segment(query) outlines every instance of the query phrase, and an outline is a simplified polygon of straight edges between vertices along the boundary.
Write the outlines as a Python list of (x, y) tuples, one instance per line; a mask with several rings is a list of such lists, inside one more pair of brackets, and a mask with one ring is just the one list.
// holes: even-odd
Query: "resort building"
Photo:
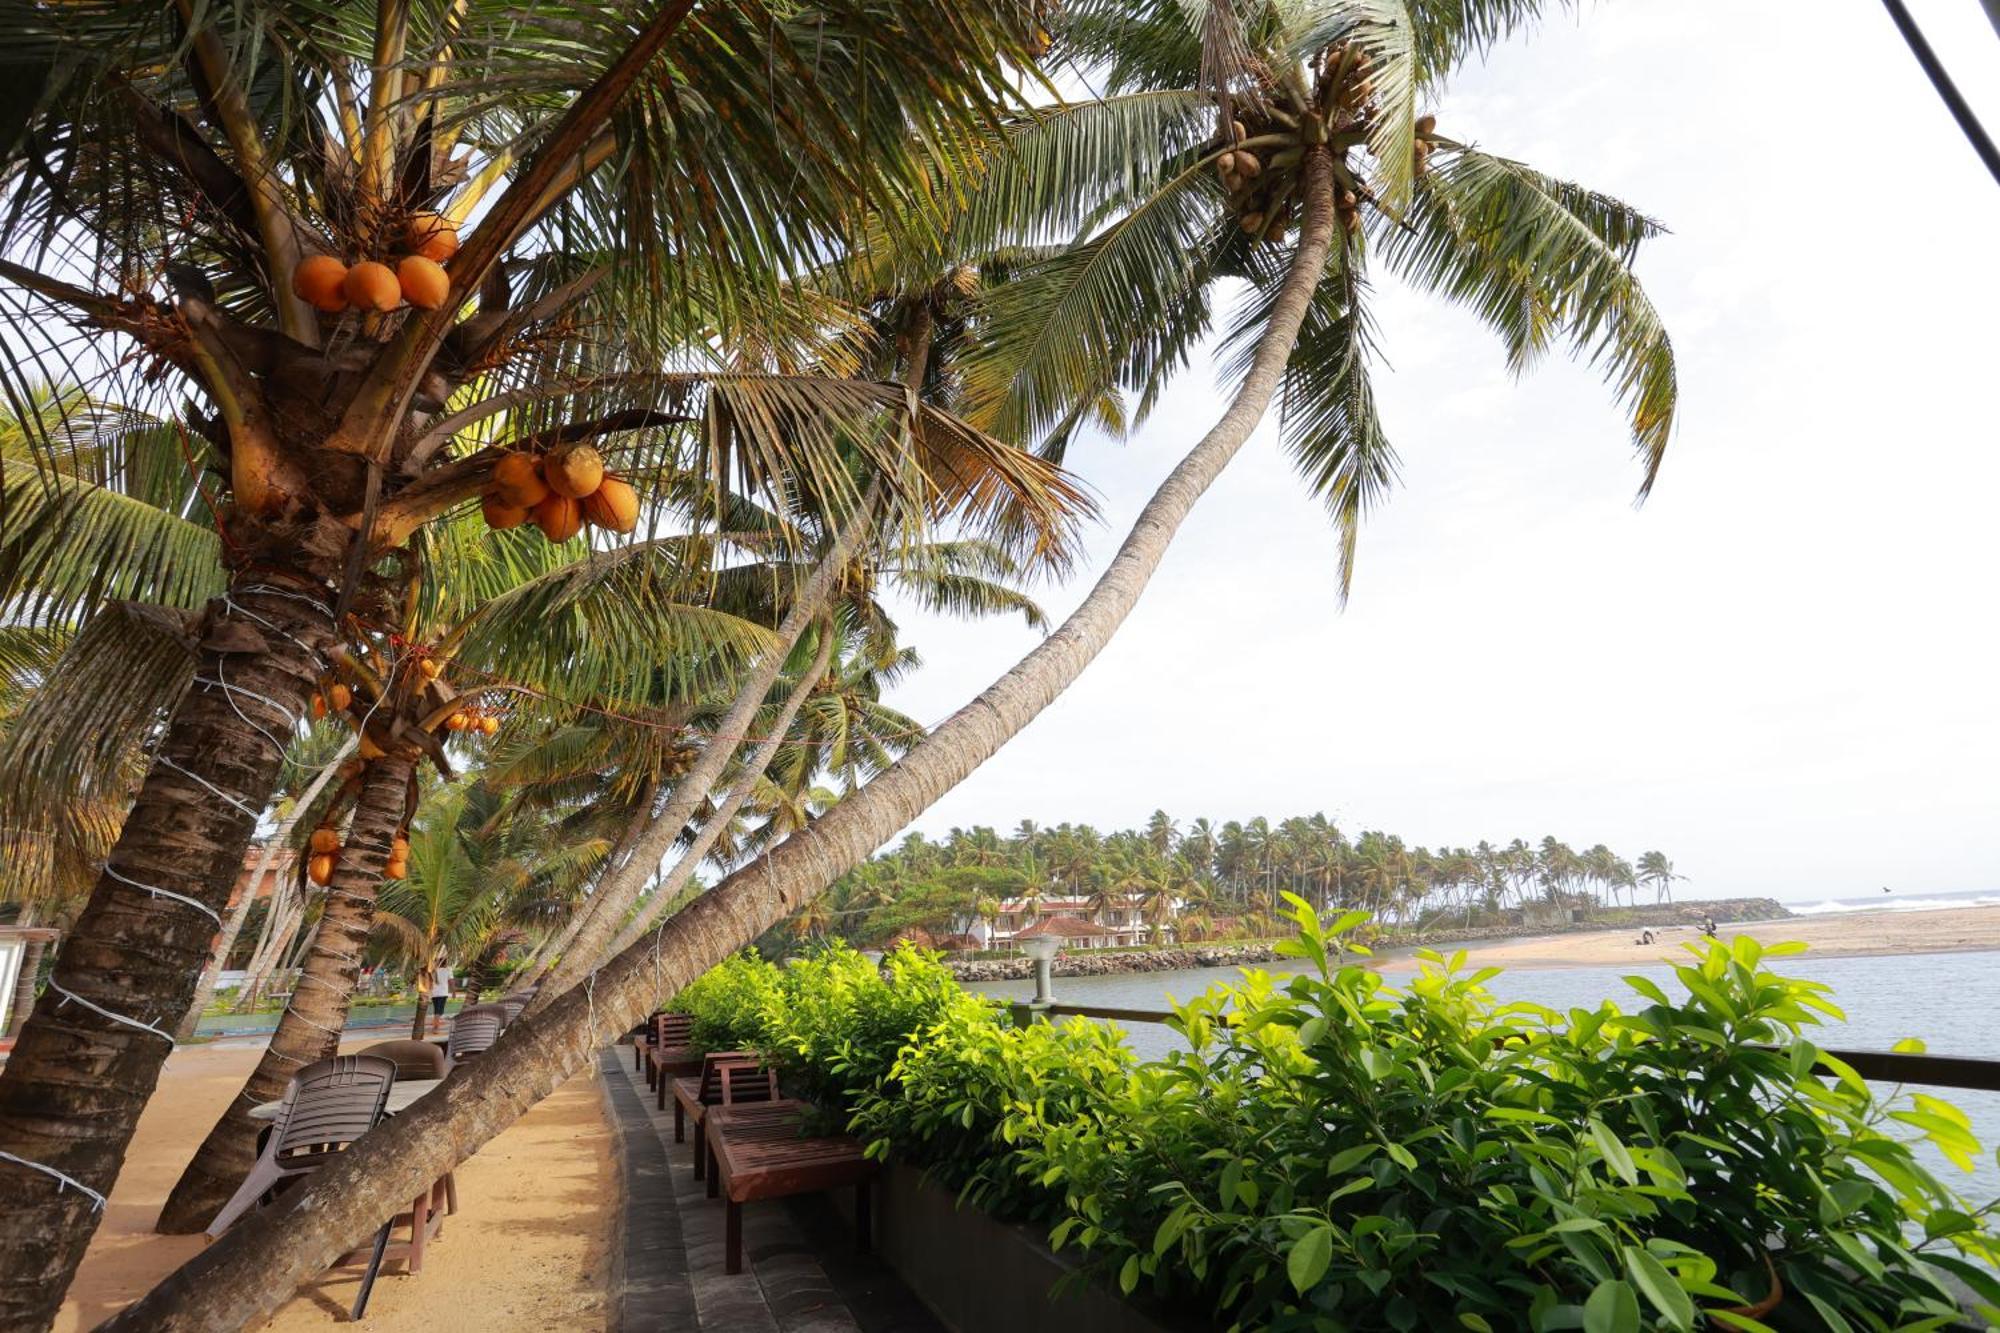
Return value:
[[(1067, 946), (1081, 948), (1128, 947), (1154, 941), (1154, 928), (1144, 919), (1141, 901), (1135, 897), (1113, 898), (1094, 907), (1095, 898), (1082, 894), (1031, 899), (1011, 898), (1002, 901), (992, 921), (974, 920), (966, 929), (975, 949), (1003, 949), (1012, 947), (1018, 940), (1053, 934), (1062, 936)], [(1166, 942), (1175, 937), (1171, 918), (1160, 928), (1159, 939)]]

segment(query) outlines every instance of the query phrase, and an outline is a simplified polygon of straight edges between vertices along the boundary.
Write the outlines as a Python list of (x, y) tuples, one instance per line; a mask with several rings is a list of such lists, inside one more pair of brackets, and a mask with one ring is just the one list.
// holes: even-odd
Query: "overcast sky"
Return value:
[[(1268, 423), (1196, 510), (1121, 636), (1057, 704), (917, 824), (927, 831), (1031, 819), (1129, 826), (1162, 807), (1180, 820), (1326, 812), (1351, 832), (1378, 826), (1428, 846), (1554, 834), (1578, 846), (1666, 850), (1698, 893), (1817, 898), (1893, 887), (1903, 895), (2000, 886), (2000, 674), (1996, 312), (2000, 312), (2000, 198), (1875, 0), (1602, 0), (1496, 52), (1439, 100), (1440, 130), (1630, 200), (1673, 228), (1641, 258), (1641, 273), (1676, 338), (1681, 423), (1653, 499), (1632, 507), (1639, 475), (1619, 413), (1591, 370), (1556, 358), (1513, 383), (1497, 345), (1468, 315), (1392, 286), (1379, 293), (1382, 413), (1403, 460), (1403, 485), (1365, 532), (1352, 605), (1337, 607), (1331, 526), (1293, 478)], [(1073, 607), (1156, 482), (1220, 410), (1213, 375), (1198, 366), (1129, 441), (1087, 440), (1070, 458), (1105, 501), (1091, 569), (1044, 596), (1053, 613)], [(1035, 642), (1018, 623), (963, 625), (907, 613), (904, 629), (929, 662), (891, 701), (927, 724), (942, 719)], [(1912, 0), (1912, 8), (1992, 126), (2000, 127), (2000, 45), (1975, 0)]]

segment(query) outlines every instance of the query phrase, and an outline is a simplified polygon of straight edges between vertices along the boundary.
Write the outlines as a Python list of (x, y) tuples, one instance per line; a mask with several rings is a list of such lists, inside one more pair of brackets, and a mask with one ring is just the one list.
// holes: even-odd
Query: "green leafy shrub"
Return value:
[(1996, 1205), (1969, 1206), (1916, 1160), (1910, 1145), (1925, 1139), (1962, 1166), (1981, 1150), (1961, 1113), (1925, 1095), (1887, 1104), (1802, 1034), (1834, 1009), (1824, 986), (1771, 973), (1764, 961), (1797, 948), (1709, 944), (1678, 971), (1690, 997), (1679, 1004), (1643, 978), (1628, 978), (1641, 1003), (1559, 1013), (1532, 1004), (1498, 1004), (1482, 986), (1493, 975), (1432, 954), (1404, 989), (1347, 960), (1358, 913), (1323, 928), (1310, 906), (1294, 898), (1299, 936), (1281, 947), (1313, 968), (1283, 980), (1256, 971), (1176, 1008), (1189, 1049), (1141, 1065), (1114, 1029), (1080, 1021), (1012, 1028), (994, 1006), (961, 990), (935, 957), (905, 948), (880, 969), (842, 945), (780, 969), (747, 954), (716, 968), (681, 995), (702, 1048), (755, 1047), (778, 1065), (788, 1093), (810, 1096), (868, 1141), (870, 1153), (913, 1164), (999, 1217), (1049, 1223), (1052, 1244), (1078, 1246), (1128, 1293), (1140, 1290), (1239, 1330), (1743, 1329), (1940, 1329), (1961, 1318), (1939, 1275), (1958, 1276), (2000, 1321)]
[(890, 1075), (855, 1099), (852, 1130), (869, 1141), (869, 1153), (921, 1165), (932, 1178), (958, 1191), (962, 1200), (1009, 1220), (1050, 1220), (1062, 1207), (1062, 1195), (1033, 1173), (1016, 1148), (1051, 1124), (1095, 1124), (1115, 1102), (1135, 1064), (1118, 1031), (1079, 1018), (1060, 1025), (1037, 1023), (1021, 1029), (1006, 1026), (991, 1008), (974, 1012), (961, 1009), (918, 1033), (903, 1049)]
[(1474, 975), (1432, 954), (1406, 991), (1334, 958), (1313, 910), (1295, 899), (1301, 936), (1286, 948), (1316, 968), (1281, 985), (1262, 973), (1179, 1006), (1177, 1023), (1192, 1048), (1135, 1072), (1118, 1101), (1087, 1117), (1049, 1116), (1016, 1132), (1026, 1171), (1063, 1189), (1066, 1212), (1051, 1238), (1083, 1246), (1127, 1289), (1201, 1300), (1239, 1329), (1554, 1329), (1943, 1327), (1959, 1317), (1936, 1272), (1965, 1277), (2000, 1317), (2000, 1285), (1978, 1266), (2000, 1257), (1989, 1208), (1975, 1214), (1885, 1129), (1907, 1124), (1953, 1155), (1978, 1151), (1961, 1115), (1930, 1098), (1887, 1111), (1853, 1072), (1814, 1073), (1821, 1054), (1799, 1031), (1834, 1010), (1822, 986), (1766, 972), (1756, 943), (1712, 944), (1679, 973), (1692, 997), (1677, 1005), (1642, 978), (1631, 979), (1647, 1006), (1627, 1015), (1611, 1004), (1563, 1015), (1529, 1004), (1495, 1004)]

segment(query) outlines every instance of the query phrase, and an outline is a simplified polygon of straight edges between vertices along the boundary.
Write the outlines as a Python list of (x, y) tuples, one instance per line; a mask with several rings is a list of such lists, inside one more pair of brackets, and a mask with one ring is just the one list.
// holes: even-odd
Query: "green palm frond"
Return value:
[(156, 507), (140, 499), (24, 463), (4, 461), (0, 471), (0, 603), (31, 624), (57, 624), (80, 620), (106, 599), (132, 599), (185, 608), (196, 607), (225, 590), (220, 541), (214, 529)]
[[(1397, 481), (1398, 459), (1381, 426), (1367, 368), (1375, 340), (1365, 301), (1366, 289), (1358, 267), (1358, 243), (1351, 243), (1330, 263), (1328, 276), (1315, 291), (1281, 382), (1281, 431), (1285, 445), (1308, 488), (1328, 506), (1339, 536), (1338, 595), (1344, 604), (1351, 590), (1361, 522)], [(1246, 375), (1283, 274), (1275, 264), (1264, 264), (1258, 274), (1256, 290), (1237, 317), (1225, 349), (1224, 374), (1235, 381)]]
[(1381, 228), (1376, 241), (1392, 268), (1412, 282), (1472, 308), (1502, 337), (1512, 369), (1522, 372), (1561, 334), (1601, 369), (1630, 414), (1634, 441), (1645, 467), (1642, 498), (1653, 485), (1672, 427), (1678, 387), (1672, 348), (1663, 323), (1631, 268), (1639, 243), (1660, 233), (1660, 224), (1615, 199), (1556, 179), (1509, 160), (1464, 148), (1441, 155), (1421, 184), (1407, 218), (1409, 229)]
[(1210, 170), (1196, 163), (1187, 165), (1089, 239), (994, 291), (981, 305), (985, 341), (965, 362), (967, 416), (976, 423), (1008, 438), (1039, 440), (1074, 416), (1077, 403), (1095, 400), (1114, 385), (1143, 382), (1165, 357), (1183, 354), (1193, 340), (1185, 335), (1190, 295), (1210, 276), (1202, 261), (1215, 247), (1219, 193)]

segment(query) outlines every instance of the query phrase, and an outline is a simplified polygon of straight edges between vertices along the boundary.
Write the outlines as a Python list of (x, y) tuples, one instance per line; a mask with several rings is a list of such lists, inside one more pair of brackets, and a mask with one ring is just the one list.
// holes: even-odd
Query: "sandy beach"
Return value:
[[(422, 1273), (409, 1276), (393, 1261), (374, 1287), (365, 1323), (379, 1333), (445, 1333), (459, 1329), (498, 1333), (602, 1329), (608, 1243), (618, 1201), (611, 1140), (596, 1082), (580, 1075), (497, 1137), (456, 1172), (461, 1207), (427, 1251)], [(246, 1043), (181, 1049), (170, 1058), (157, 1092), (143, 1115), (119, 1181), (55, 1327), (61, 1333), (92, 1328), (203, 1247), (202, 1237), (156, 1236), (150, 1229), (161, 1203), (196, 1146), (254, 1064), (260, 1048)], [(342, 1327), (358, 1286), (360, 1268), (332, 1270), (302, 1290), (266, 1327), (286, 1333)]]
[[(1818, 915), (1740, 924), (1719, 923), (1719, 934), (1725, 939), (1746, 934), (1768, 945), (1792, 940), (1806, 943), (1815, 957), (1846, 957), (2000, 950), (2000, 907), (1970, 907), (1924, 911), (1876, 911)], [(1444, 953), (1463, 947), (1472, 963), (1520, 969), (1617, 965), (1678, 954), (1678, 944), (1700, 938), (1697, 926), (1654, 928), (1654, 945), (1640, 945), (1637, 927), (1437, 946)], [(1414, 960), (1400, 950), (1381, 959), (1384, 972), (1410, 971)]]

